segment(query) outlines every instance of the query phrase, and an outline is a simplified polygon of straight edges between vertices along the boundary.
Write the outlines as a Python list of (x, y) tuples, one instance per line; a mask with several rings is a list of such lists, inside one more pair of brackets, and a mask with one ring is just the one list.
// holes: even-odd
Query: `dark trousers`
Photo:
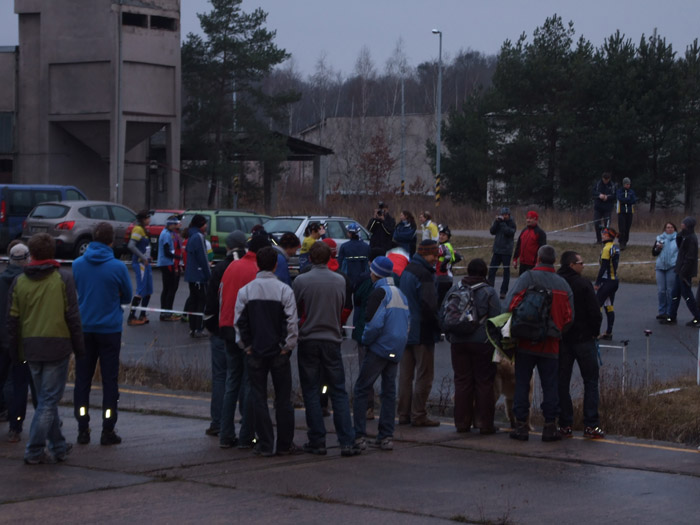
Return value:
[(686, 305), (693, 316), (694, 319), (700, 319), (700, 312), (695, 298), (692, 292), (691, 282), (683, 280), (678, 274), (676, 274), (671, 307), (670, 318), (674, 320), (676, 319), (681, 297), (685, 300)]
[(530, 382), (534, 368), (537, 367), (540, 378), (543, 395), (541, 407), (546, 423), (554, 422), (557, 416), (559, 403), (558, 398), (558, 370), (559, 366), (557, 357), (547, 357), (524, 353), (517, 348), (515, 362), (515, 373), (516, 379), (513, 408), (514, 415), (519, 422), (524, 422), (528, 420), (530, 404), (529, 399)]
[(241, 418), (238, 440), (244, 445), (250, 443), (254, 438), (255, 425), (254, 420), (254, 415), (251, 405), (250, 383), (248, 375), (248, 367), (244, 352), (235, 342), (226, 339), (226, 354), (227, 366), (225, 388), (221, 413), (220, 430), (219, 439), (221, 444), (230, 443), (236, 439), (235, 424), (235, 415), (237, 402)]
[(519, 276), (521, 276), (526, 272), (533, 269), (536, 266), (527, 264), (519, 263)]
[(474, 422), (476, 427), (483, 429), (493, 429), (494, 414), (495, 410), (494, 385), (496, 366), (492, 361), (493, 349), (491, 345), (483, 343), (452, 343), (451, 348), (451, 357), (454, 376), (455, 395), (454, 400), (454, 416), (455, 426), (459, 432), (469, 430)]
[[(604, 280), (596, 292), (599, 305), (604, 309), (606, 315), (607, 323), (606, 334), (612, 334), (615, 318), (614, 305), (615, 295), (619, 285), (619, 280)], [(606, 300), (610, 303), (605, 305)]]
[[(186, 310), (192, 312), (204, 312), (206, 301), (206, 283), (197, 283), (189, 282), (189, 290), (190, 294), (187, 301)], [(189, 324), (190, 330), (202, 330), (204, 325), (203, 322), (203, 315), (189, 315)]]
[(160, 267), (162, 278), (162, 290), (160, 298), (161, 304), (161, 309), (172, 310), (177, 290), (179, 286), (179, 272), (176, 270), (177, 266), (171, 265), (173, 266), (166, 266)]
[(274, 405), (275, 409), (277, 432), (277, 452), (289, 450), (293, 442), (294, 430), (294, 412), (291, 400), (292, 382), (290, 359), (291, 353), (270, 357), (261, 358), (251, 354), (247, 356), (248, 372), (252, 398), (252, 409), (254, 413), (255, 429), (259, 442), (259, 451), (264, 452), (272, 452), (274, 439), (273, 427), (268, 408), (267, 399), (267, 377), (270, 373), (275, 394)]
[(495, 277), (500, 266), (503, 265), (503, 278), (500, 289), (500, 294), (506, 294), (508, 290), (510, 277), (510, 272), (511, 254), (501, 254), (493, 253), (489, 268), (487, 280), (490, 286), (494, 287)]
[(573, 406), (570, 394), (570, 384), (574, 363), (577, 362), (584, 384), (583, 414), (585, 426), (595, 427), (599, 425), (598, 407), (599, 403), (599, 367), (596, 343), (592, 339), (588, 341), (568, 343), (561, 341), (559, 355), (559, 403), (560, 407), (559, 422), (560, 426), (571, 426), (573, 422)]
[(11, 378), (12, 387), (8, 401), (8, 417), (10, 430), (20, 433), (23, 429), (23, 422), (26, 416), (26, 410), (28, 398), (28, 388), (31, 390), (34, 409), (37, 405), (37, 394), (31, 376), (31, 372), (28, 364), (25, 362), (11, 365), (9, 377)]
[(103, 397), (102, 402), (102, 425), (103, 431), (112, 432), (118, 419), (118, 406), (119, 394), (118, 385), (119, 359), (121, 343), (121, 332), (107, 334), (87, 332), (83, 334), (85, 343), (85, 356), (76, 359), (75, 370), (74, 405), (74, 414), (78, 423), (79, 430), (85, 430), (89, 428), (89, 408), (91, 385), (97, 362), (99, 359), (101, 372)]
[(377, 440), (380, 441), (389, 437), (393, 437), (396, 401), (396, 378), (398, 370), (398, 363), (389, 360), (381, 357), (370, 350), (368, 350), (360, 364), (360, 370), (354, 389), (353, 409), (354, 429), (356, 437), (366, 437), (366, 414), (368, 407), (369, 394), (374, 395), (373, 386), (377, 379), (381, 376), (381, 406), (379, 418)]
[(618, 216), (619, 238), (619, 242), (621, 247), (625, 247), (629, 240), (629, 234), (633, 218), (633, 213), (619, 213)]
[(596, 235), (597, 243), (602, 243), (602, 237), (601, 233), (602, 229), (610, 226), (612, 210), (601, 210), (594, 207), (594, 224)]

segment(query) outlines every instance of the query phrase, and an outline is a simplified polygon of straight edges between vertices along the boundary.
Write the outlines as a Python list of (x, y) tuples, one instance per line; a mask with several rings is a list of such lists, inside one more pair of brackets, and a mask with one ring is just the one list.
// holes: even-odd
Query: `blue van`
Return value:
[(40, 185), (0, 184), (0, 252), (4, 253), (9, 243), (13, 240), (21, 237), (23, 222), (31, 211), (37, 204), (48, 201), (77, 200), (87, 200), (86, 195), (79, 189), (73, 186), (55, 185)]

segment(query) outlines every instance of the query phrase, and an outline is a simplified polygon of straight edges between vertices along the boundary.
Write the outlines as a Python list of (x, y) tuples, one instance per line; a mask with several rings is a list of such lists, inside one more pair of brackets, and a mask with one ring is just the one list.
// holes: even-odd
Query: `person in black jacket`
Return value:
[(573, 408), (570, 392), (570, 383), (574, 362), (578, 363), (584, 386), (583, 414), (584, 418), (584, 437), (595, 439), (603, 438), (605, 434), (599, 426), (600, 421), (598, 412), (599, 396), (599, 367), (596, 343), (602, 319), (601, 311), (591, 282), (581, 276), (583, 269), (583, 259), (576, 251), (565, 251), (560, 258), (561, 266), (557, 273), (566, 280), (573, 292), (574, 304), (574, 318), (572, 326), (563, 336), (559, 350), (559, 401), (560, 405), (559, 426), (562, 437), (572, 438)]
[(371, 248), (381, 248), (384, 254), (392, 248), (392, 242), (395, 226), (395, 221), (388, 211), (388, 206), (383, 202), (379, 202), (378, 206), (373, 217), (369, 222), (367, 228), (371, 235), (369, 244)]
[(681, 229), (676, 238), (676, 242), (678, 246), (678, 252), (675, 269), (676, 281), (673, 292), (673, 297), (670, 315), (662, 324), (676, 324), (676, 318), (681, 296), (685, 301), (687, 306), (693, 315), (693, 319), (686, 324), (690, 326), (700, 327), (700, 312), (695, 298), (692, 293), (692, 279), (698, 275), (698, 241), (694, 229), (697, 220), (692, 217), (685, 217), (681, 224)]
[(611, 180), (611, 174), (608, 172), (604, 172), (600, 180), (597, 182), (592, 191), (592, 195), (594, 204), (594, 217), (593, 219), (595, 228), (597, 243), (602, 245), (601, 230), (610, 226), (612, 212), (615, 206), (616, 198), (616, 189), (615, 185)]
[(491, 287), (495, 287), (495, 277), (498, 270), (499, 266), (503, 265), (503, 279), (500, 288), (500, 299), (505, 299), (508, 290), (510, 278), (510, 265), (514, 247), (514, 236), (517, 229), (515, 221), (511, 217), (509, 207), (503, 207), (490, 228), (490, 233), (495, 236), (493, 247), (493, 255), (489, 267), (487, 281)]

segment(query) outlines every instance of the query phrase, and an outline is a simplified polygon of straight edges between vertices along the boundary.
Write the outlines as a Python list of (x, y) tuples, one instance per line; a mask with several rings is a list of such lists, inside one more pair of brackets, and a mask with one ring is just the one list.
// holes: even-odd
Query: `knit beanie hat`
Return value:
[(377, 277), (384, 278), (391, 276), (393, 269), (393, 262), (388, 258), (384, 256), (377, 256), (372, 262), (370, 268), (371, 273), (375, 274)]
[(439, 248), (438, 243), (433, 240), (423, 240), (417, 248), (417, 253), (422, 256), (429, 255), (433, 255), (438, 256)]
[(331, 257), (336, 257), (337, 253), (337, 243), (331, 238), (325, 238), (321, 240), (321, 241), (328, 245), (331, 250)]
[(10, 261), (19, 262), (28, 259), (29, 255), (29, 250), (27, 246), (23, 244), (15, 244), (10, 251), (9, 255)]
[(628, 177), (624, 177), (622, 183), (623, 181), (623, 185), (631, 184), (631, 179)]
[(500, 214), (503, 215), (507, 214), (510, 215), (510, 209), (507, 207), (502, 207), (500, 210)]
[(192, 218), (190, 222), (190, 227), (199, 228), (200, 228), (206, 224), (207, 222), (206, 218), (202, 215), (198, 214), (195, 214)]
[(251, 252), (257, 253), (257, 251), (263, 248), (271, 245), (271, 244), (267, 235), (262, 235), (258, 234), (253, 236), (248, 242), (248, 247)]
[(242, 231), (238, 230), (234, 230), (226, 237), (225, 241), (226, 247), (230, 250), (237, 248), (241, 248), (245, 247), (246, 241), (246, 235)]
[(538, 213), (535, 211), (531, 211), (528, 211), (526, 215), (526, 218), (529, 218), (537, 220), (539, 219)]

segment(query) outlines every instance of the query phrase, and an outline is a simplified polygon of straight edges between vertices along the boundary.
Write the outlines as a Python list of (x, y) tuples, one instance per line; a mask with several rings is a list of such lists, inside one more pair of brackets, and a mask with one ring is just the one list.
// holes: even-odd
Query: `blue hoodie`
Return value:
[(74, 261), (73, 266), (73, 274), (77, 289), (80, 313), (84, 333), (117, 333), (122, 331), (123, 319), (123, 313), (120, 305), (130, 303), (132, 299), (132, 284), (126, 265), (115, 258), (111, 247), (101, 242), (91, 242), (84, 255)]

